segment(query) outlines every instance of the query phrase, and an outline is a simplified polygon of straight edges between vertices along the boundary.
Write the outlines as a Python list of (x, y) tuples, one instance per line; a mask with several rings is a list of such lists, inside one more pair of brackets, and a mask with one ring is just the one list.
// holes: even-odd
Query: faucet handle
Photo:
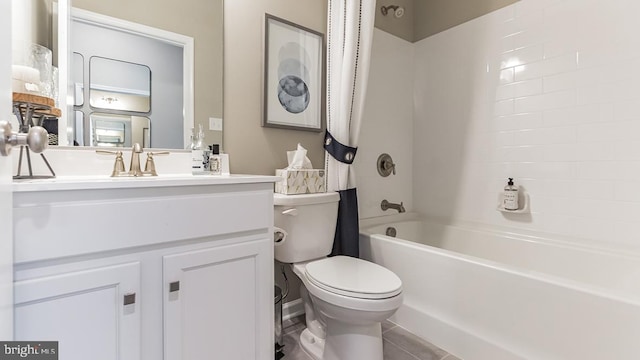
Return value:
[(114, 166), (111, 176), (111, 177), (115, 177), (120, 176), (126, 172), (125, 169), (122, 151), (95, 150), (97, 154), (98, 154), (105, 155), (103, 154), (110, 155), (116, 155)]
[(383, 167), (385, 171), (392, 170), (393, 175), (396, 175), (396, 165), (390, 160), (383, 162)]
[(157, 174), (153, 157), (155, 155), (167, 155), (171, 153), (167, 151), (163, 151), (161, 152), (148, 152), (147, 155), (147, 159), (145, 165), (144, 173), (153, 176), (157, 176)]
[(385, 152), (378, 157), (377, 162), (377, 171), (382, 177), (386, 177), (392, 174), (396, 176), (396, 165), (393, 161), (390, 155)]

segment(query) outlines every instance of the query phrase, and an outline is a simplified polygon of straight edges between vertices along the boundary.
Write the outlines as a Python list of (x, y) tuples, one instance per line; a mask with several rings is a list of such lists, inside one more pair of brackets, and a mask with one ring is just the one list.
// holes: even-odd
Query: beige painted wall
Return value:
[[(414, 24), (415, 14), (415, 0), (377, 0), (377, 4), (375, 20), (375, 27), (379, 29), (394, 35), (408, 41), (413, 42), (415, 38)], [(387, 6), (389, 5), (395, 5), (402, 6), (405, 10), (405, 15), (401, 18), (396, 18), (390, 11), (385, 17), (380, 10), (382, 6)], [(422, 2), (426, 0), (417, 0), (417, 2)]]
[[(415, 42), (493, 11), (513, 3), (519, 0), (377, 0), (375, 27), (410, 42)], [(380, 7), (389, 5), (398, 5), (405, 8), (405, 15), (401, 18), (396, 18), (389, 14), (385, 16), (381, 15)]]
[(419, 0), (415, 2), (415, 36), (414, 41), (418, 41), (432, 35), (468, 21), (518, 1), (519, 0)]
[[(296, 148), (297, 143), (301, 143), (308, 151), (308, 155), (315, 168), (324, 168), (323, 133), (261, 127), (263, 92), (263, 65), (264, 14), (267, 13), (326, 34), (327, 0), (227, 0), (225, 4), (225, 37), (224, 132), (225, 151), (229, 152), (232, 172), (272, 175), (275, 169), (287, 166), (286, 151)], [(290, 287), (289, 295), (284, 302), (288, 302), (299, 298), (300, 280), (290, 270), (289, 266), (285, 266)], [(275, 278), (280, 287), (284, 285), (279, 263), (275, 262)]]
[(119, 0), (100, 1), (96, 0), (72, 0), (72, 6), (98, 13), (158, 28), (189, 36), (194, 38), (195, 68), (194, 90), (195, 94), (194, 120), (196, 124), (203, 124), (207, 144), (212, 143), (209, 139), (214, 139), (214, 133), (208, 131), (208, 117), (223, 117), (223, 67), (222, 63), (223, 59), (223, 13), (222, 8), (223, 0)]
[(324, 168), (323, 133), (261, 127), (262, 116), (263, 88), (263, 54), (264, 14), (268, 13), (326, 34), (327, 0), (227, 0), (225, 4), (225, 82), (224, 86), (225, 130), (224, 136), (225, 150), (229, 153), (232, 172), (272, 175), (276, 168), (287, 167), (286, 150), (294, 150), (298, 142), (307, 148), (309, 157), (315, 168)]

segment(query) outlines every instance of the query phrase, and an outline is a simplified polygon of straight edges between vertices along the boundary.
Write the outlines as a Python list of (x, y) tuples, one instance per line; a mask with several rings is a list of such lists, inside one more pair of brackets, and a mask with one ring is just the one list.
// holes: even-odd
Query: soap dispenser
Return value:
[(518, 193), (519, 191), (518, 186), (514, 186), (513, 178), (508, 178), (508, 182), (504, 189), (503, 200), (503, 205), (504, 209), (509, 210), (518, 210)]

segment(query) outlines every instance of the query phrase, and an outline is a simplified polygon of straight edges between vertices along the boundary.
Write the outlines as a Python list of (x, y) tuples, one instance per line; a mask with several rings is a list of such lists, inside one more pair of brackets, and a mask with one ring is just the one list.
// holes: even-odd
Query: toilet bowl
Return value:
[(301, 296), (305, 306), (307, 327), (300, 336), (301, 347), (315, 360), (343, 360), (358, 359), (383, 360), (381, 323), (395, 312), (402, 303), (402, 282), (393, 272), (379, 265), (360, 259), (344, 256), (326, 257), (331, 250), (337, 215), (337, 204), (339, 197), (337, 193), (316, 194), (287, 196), (274, 194), (274, 219), (277, 232), (281, 232), (282, 241), (275, 245), (275, 258), (280, 261), (290, 263), (294, 272), (302, 281)]
[[(317, 335), (309, 328), (301, 336), (301, 344), (304, 350), (316, 360), (353, 359), (382, 359), (382, 346), (381, 323), (395, 312), (402, 303), (401, 281), (396, 275), (381, 266), (359, 259), (342, 256), (338, 256), (299, 264), (293, 264), (294, 273), (302, 280), (303, 285), (308, 293), (316, 316), (320, 318), (320, 323), (324, 328), (325, 336)], [(307, 316), (307, 323), (313, 323), (319, 319)]]

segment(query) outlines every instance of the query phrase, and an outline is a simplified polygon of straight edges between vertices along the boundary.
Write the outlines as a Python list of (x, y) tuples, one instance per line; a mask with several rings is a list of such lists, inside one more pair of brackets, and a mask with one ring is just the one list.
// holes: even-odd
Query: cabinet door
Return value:
[[(140, 359), (140, 319), (138, 306), (140, 267), (138, 262), (76, 271), (15, 282), (14, 334), (15, 340), (36, 341), (58, 341), (60, 358), (71, 360), (112, 360), (116, 359), (129, 360)], [(55, 274), (55, 266), (50, 271)], [(136, 294), (134, 300), (130, 294)]]
[(174, 255), (165, 256), (163, 260), (164, 272), (164, 328), (165, 360), (238, 359), (273, 359), (273, 288), (272, 243), (267, 239), (263, 240), (186, 252)]

